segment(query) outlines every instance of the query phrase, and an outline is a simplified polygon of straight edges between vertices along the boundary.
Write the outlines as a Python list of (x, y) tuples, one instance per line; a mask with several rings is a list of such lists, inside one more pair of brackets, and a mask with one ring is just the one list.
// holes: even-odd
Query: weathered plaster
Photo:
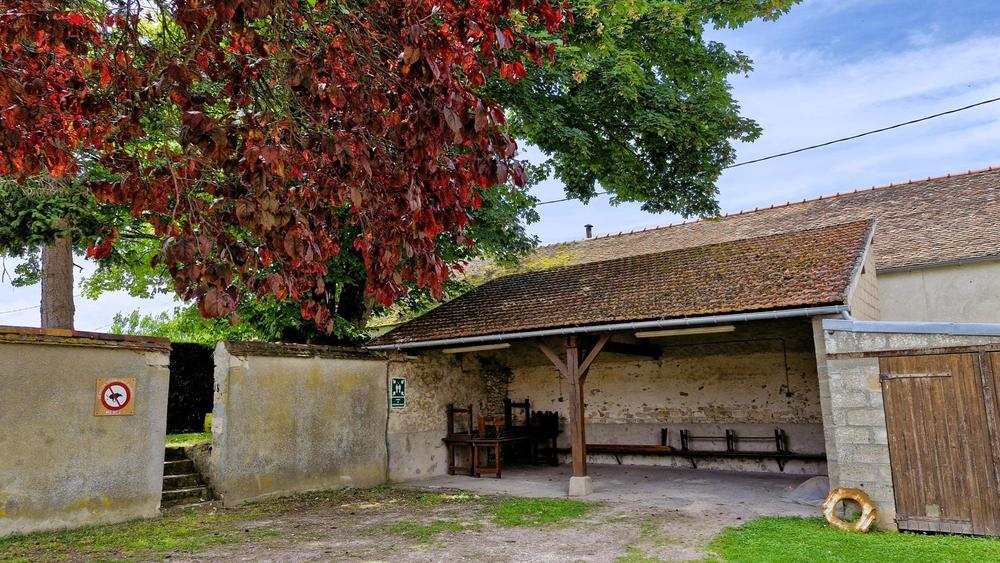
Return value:
[(995, 260), (894, 272), (882, 272), (878, 274), (882, 320), (897, 321), (908, 321), (990, 323), (1000, 323), (1000, 260)]
[(407, 381), (407, 403), (404, 409), (390, 411), (388, 423), (389, 481), (401, 481), (445, 474), (447, 470), (446, 450), (442, 441), (447, 431), (446, 408), (450, 402), (458, 406), (472, 405), (477, 415), (481, 413), (486, 402), (487, 389), (484, 378), (479, 374), (480, 364), (471, 354), (465, 359), (435, 351), (428, 351), (412, 357), (397, 355), (389, 363), (390, 377), (405, 377)]
[(230, 354), (223, 342), (216, 349), (215, 400), (213, 417), (212, 484), (227, 506), (265, 495), (351, 486), (370, 486), (385, 482), (387, 465), (386, 436), (387, 389), (385, 360), (360, 354), (353, 359), (343, 353), (331, 359), (320, 353), (312, 355), (307, 348), (298, 349), (294, 355), (254, 351), (254, 355), (238, 356)]
[[(727, 427), (745, 435), (769, 436), (777, 426), (787, 430), (791, 450), (807, 453), (821, 453), (824, 449), (819, 391), (811, 327), (807, 318), (739, 325), (734, 333), (658, 338), (651, 343), (664, 349), (660, 360), (606, 353), (602, 354), (592, 368), (585, 386), (588, 442), (657, 444), (663, 427), (669, 428), (671, 444), (679, 447), (679, 430), (688, 429), (695, 434), (722, 434)], [(569, 387), (548, 360), (530, 343), (515, 343), (511, 349), (490, 354), (511, 366), (515, 374), (509, 392), (513, 399), (530, 398), (533, 410), (555, 410), (566, 419)], [(774, 461), (705, 460), (703, 467), (767, 471), (779, 471)], [(671, 465), (688, 465), (687, 459), (670, 457), (629, 456), (623, 462)], [(823, 463), (794, 463), (786, 467), (786, 472), (823, 473)], [(592, 456), (592, 461), (615, 462), (608, 456)], [(696, 445), (702, 448), (725, 448), (722, 443)], [(768, 444), (745, 445), (749, 447), (774, 448)], [(569, 445), (565, 434), (559, 439), (563, 447)]]
[[(0, 535), (125, 521), (158, 515), (162, 484), (168, 380), (167, 348), (128, 342), (121, 347), (108, 338), (98, 341), (77, 335), (64, 338), (48, 335), (32, 342), (31, 332), (21, 341), (0, 342), (0, 525)], [(136, 377), (134, 416), (94, 416), (97, 377)]]

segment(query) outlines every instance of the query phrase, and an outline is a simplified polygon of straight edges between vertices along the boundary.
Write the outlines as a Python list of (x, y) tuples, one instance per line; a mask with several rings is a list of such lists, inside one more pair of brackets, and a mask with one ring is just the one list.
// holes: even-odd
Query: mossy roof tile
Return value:
[(878, 187), (732, 214), (715, 219), (701, 220), (638, 231), (543, 246), (526, 262), (541, 261), (558, 254), (564, 263), (579, 264), (698, 246), (861, 220), (878, 220), (878, 236), (872, 244), (878, 271), (897, 269), (1000, 256), (1000, 167)]
[(871, 221), (861, 221), (812, 229), (573, 265), (555, 267), (499, 277), (403, 325), (377, 339), (375, 344), (393, 344), (563, 327), (827, 305), (845, 303), (846, 295), (870, 238)]

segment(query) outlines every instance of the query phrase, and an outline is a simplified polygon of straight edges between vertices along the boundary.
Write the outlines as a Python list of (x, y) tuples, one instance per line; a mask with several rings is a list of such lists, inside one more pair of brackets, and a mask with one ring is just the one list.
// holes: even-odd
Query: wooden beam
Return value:
[(557, 369), (563, 376), (568, 378), (567, 366), (554, 351), (543, 343), (539, 341), (538, 346), (542, 352), (546, 355)]
[(578, 338), (574, 335), (567, 336), (564, 341), (565, 353), (565, 362), (560, 358), (558, 354), (542, 342), (538, 342), (538, 347), (569, 382), (568, 429), (571, 446), (573, 477), (585, 477), (587, 473), (586, 452), (585, 411), (583, 385), (590, 367), (607, 344), (611, 336), (608, 332), (600, 337), (581, 362)]
[(609, 341), (611, 334), (607, 333), (602, 335), (598, 341), (590, 351), (580, 366), (578, 372), (581, 383), (585, 380), (590, 367), (594, 361)]

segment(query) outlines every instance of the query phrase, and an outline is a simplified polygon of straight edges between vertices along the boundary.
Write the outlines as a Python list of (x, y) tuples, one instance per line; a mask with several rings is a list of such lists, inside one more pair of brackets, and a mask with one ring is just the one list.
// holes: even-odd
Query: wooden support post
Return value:
[(573, 473), (573, 477), (587, 477), (584, 390), (583, 388), (589, 369), (610, 338), (610, 334), (604, 334), (583, 360), (580, 359), (580, 350), (577, 337), (573, 335), (567, 336), (565, 340), (565, 360), (560, 359), (557, 354), (543, 343), (539, 343), (539, 347), (567, 380), (570, 387), (568, 429), (570, 437)]
[(570, 389), (569, 406), (569, 432), (570, 436), (573, 476), (578, 477), (583, 477), (587, 475), (586, 452), (583, 393), (582, 386), (583, 382), (579, 370), (579, 350), (576, 336), (568, 336), (565, 343), (567, 377)]

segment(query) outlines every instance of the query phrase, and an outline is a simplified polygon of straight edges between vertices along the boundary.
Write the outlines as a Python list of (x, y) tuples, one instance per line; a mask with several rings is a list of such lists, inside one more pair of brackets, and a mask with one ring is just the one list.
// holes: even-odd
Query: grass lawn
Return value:
[(725, 530), (710, 544), (709, 549), (719, 555), (723, 561), (744, 562), (818, 562), (823, 561), (879, 563), (900, 562), (961, 562), (1000, 561), (1000, 540), (974, 537), (885, 532), (863, 534), (843, 532), (829, 527), (822, 518), (780, 518), (773, 517), (759, 519), (742, 526)]
[(0, 561), (26, 562), (69, 559), (73, 557), (89, 560), (151, 559), (157, 554), (176, 552), (196, 552), (214, 545), (243, 542), (250, 538), (262, 538), (277, 535), (276, 531), (265, 528), (249, 528), (240, 525), (248, 513), (208, 513), (189, 510), (158, 518), (133, 521), (115, 525), (95, 526), (63, 531), (38, 533), (22, 536), (0, 538)]
[(169, 434), (166, 437), (166, 446), (190, 446), (200, 444), (212, 443), (212, 432), (201, 432), (197, 433)]
[(592, 506), (584, 501), (561, 499), (519, 498), (512, 498), (501, 501), (491, 508), (494, 523), (502, 527), (514, 527), (519, 526), (536, 527), (554, 524), (559, 524), (582, 517)]

